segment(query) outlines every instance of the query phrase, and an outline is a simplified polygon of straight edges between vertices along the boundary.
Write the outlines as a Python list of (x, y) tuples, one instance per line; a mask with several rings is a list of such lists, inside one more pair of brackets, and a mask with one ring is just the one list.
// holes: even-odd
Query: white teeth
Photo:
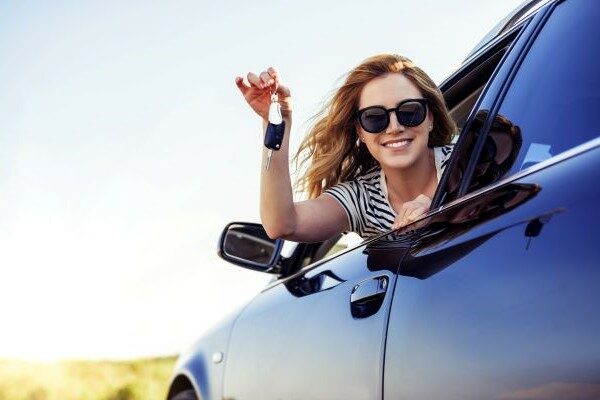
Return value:
[(400, 140), (402, 141), (394, 142), (393, 142), (385, 144), (385, 147), (392, 147), (396, 148), (404, 146), (411, 142), (409, 141), (411, 140)]

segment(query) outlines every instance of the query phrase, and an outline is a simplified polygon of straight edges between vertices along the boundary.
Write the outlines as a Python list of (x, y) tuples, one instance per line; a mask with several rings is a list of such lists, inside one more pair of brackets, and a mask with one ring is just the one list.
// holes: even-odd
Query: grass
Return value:
[(165, 357), (127, 361), (64, 361), (53, 363), (0, 360), (0, 400), (143, 400), (165, 400), (169, 381), (176, 357)]

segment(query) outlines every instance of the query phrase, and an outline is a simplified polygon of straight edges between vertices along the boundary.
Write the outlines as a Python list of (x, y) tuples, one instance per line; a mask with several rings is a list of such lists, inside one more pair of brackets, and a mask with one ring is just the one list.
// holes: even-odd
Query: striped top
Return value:
[[(389, 203), (385, 176), (382, 168), (378, 165), (351, 181), (344, 182), (327, 189), (324, 193), (333, 197), (341, 204), (347, 215), (351, 231), (358, 233), (361, 237), (366, 238), (389, 231), (393, 224), (396, 215)], [(438, 182), (448, 162), (453, 148), (453, 144), (434, 148), (434, 156)]]

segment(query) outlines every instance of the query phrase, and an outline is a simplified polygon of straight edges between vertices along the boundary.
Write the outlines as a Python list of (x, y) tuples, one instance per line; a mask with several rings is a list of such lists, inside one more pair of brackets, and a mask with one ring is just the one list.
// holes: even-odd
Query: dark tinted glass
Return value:
[(424, 103), (414, 102), (409, 102), (401, 105), (398, 109), (397, 113), (398, 119), (402, 125), (409, 126), (416, 126), (422, 123), (426, 115), (426, 107)]
[(597, 47), (600, 42), (600, 2), (585, 0), (571, 0), (558, 5), (536, 39), (519, 69), (499, 111), (500, 117), (511, 123), (514, 130), (520, 133), (522, 142), (510, 169), (514, 173), (538, 163), (598, 136), (600, 132), (600, 118), (596, 115), (600, 109), (600, 55)]
[(389, 123), (388, 115), (387, 111), (383, 108), (379, 107), (375, 107), (366, 110), (362, 113), (361, 118), (361, 123), (364, 129), (368, 132), (379, 132), (385, 130)]
[(402, 102), (394, 109), (386, 109), (381, 106), (373, 106), (362, 109), (358, 111), (359, 122), (364, 130), (371, 133), (381, 133), (387, 128), (390, 122), (389, 113), (393, 111), (395, 112), (398, 123), (404, 126), (409, 127), (420, 125), (424, 120), (426, 116), (426, 105), (427, 103), (425, 99), (417, 99), (415, 100), (406, 100)]

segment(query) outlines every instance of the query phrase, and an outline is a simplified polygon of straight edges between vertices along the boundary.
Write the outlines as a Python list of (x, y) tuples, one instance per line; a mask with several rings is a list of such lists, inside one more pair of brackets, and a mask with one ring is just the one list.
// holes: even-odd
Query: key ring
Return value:
[(269, 107), (268, 119), (270, 123), (277, 124), (275, 125), (281, 124), (282, 120), (281, 104), (278, 101), (278, 96), (275, 90), (271, 95), (271, 103)]
[(270, 91), (270, 95), (271, 103), (276, 102), (278, 103), (278, 96), (276, 90)]
[(283, 121), (281, 109), (281, 105), (278, 101), (278, 95), (275, 88), (275, 90), (271, 91), (271, 104), (269, 105), (268, 116), (268, 125), (265, 134), (264, 145), (268, 150), (265, 167), (268, 171), (273, 151), (274, 150), (280, 150), (285, 130), (285, 121)]

